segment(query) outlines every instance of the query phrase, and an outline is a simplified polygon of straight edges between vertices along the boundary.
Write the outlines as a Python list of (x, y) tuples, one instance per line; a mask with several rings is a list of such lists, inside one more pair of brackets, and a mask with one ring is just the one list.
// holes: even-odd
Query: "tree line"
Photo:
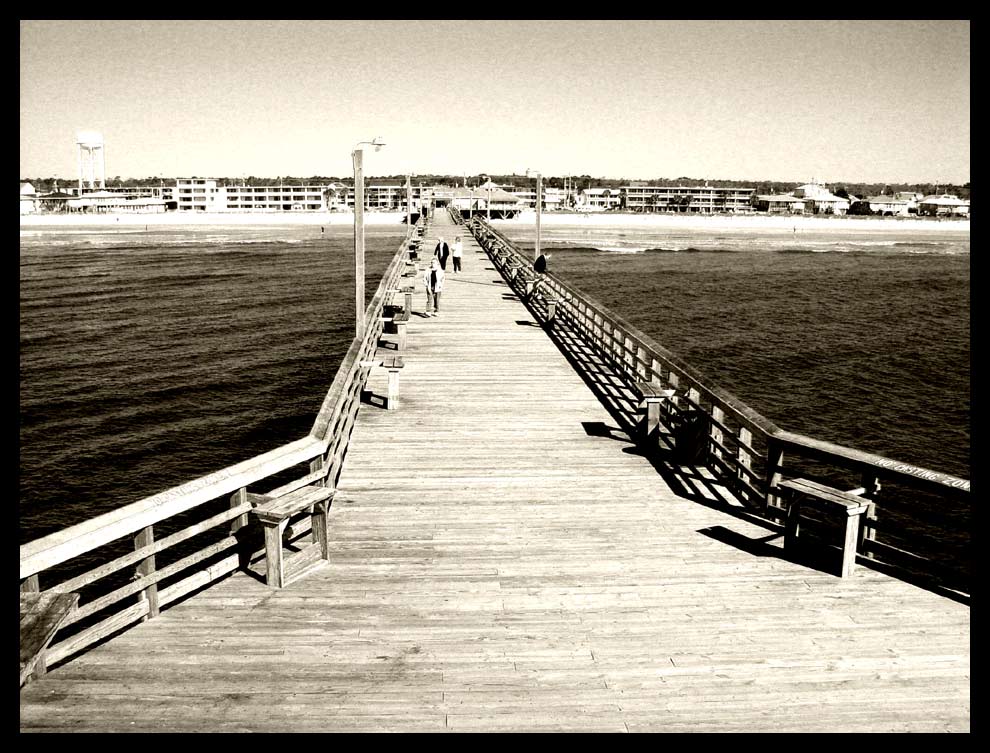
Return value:
[[(586, 174), (570, 176), (543, 176), (543, 187), (564, 189), (565, 185), (577, 192), (587, 188), (616, 188), (629, 185), (662, 186), (707, 186), (725, 188), (753, 188), (756, 194), (785, 194), (797, 187), (795, 182), (724, 180), (696, 178), (686, 176), (634, 181), (603, 177), (594, 177)], [(855, 196), (862, 198), (883, 194), (890, 195), (897, 192), (915, 192), (925, 195), (947, 193), (970, 200), (970, 184), (898, 183), (840, 182), (829, 182), (834, 194), (845, 197)], [(537, 177), (517, 174), (479, 174), (467, 176), (436, 174), (416, 175), (412, 184), (462, 186), (466, 180), (469, 186), (477, 186), (489, 179), (498, 184), (508, 184), (535, 189)], [(216, 178), (218, 185), (289, 186), (322, 185), (333, 183), (349, 184), (353, 182), (352, 176), (317, 176), (303, 177), (285, 176), (269, 177), (248, 176)], [(30, 182), (39, 193), (49, 193), (58, 186), (62, 190), (78, 185), (78, 179), (46, 177), (20, 179), (21, 183)], [(152, 186), (176, 179), (151, 176), (140, 178), (123, 178), (115, 176), (106, 180), (107, 187), (127, 187)], [(406, 174), (371, 177), (367, 177), (365, 181), (384, 181), (405, 184)]]

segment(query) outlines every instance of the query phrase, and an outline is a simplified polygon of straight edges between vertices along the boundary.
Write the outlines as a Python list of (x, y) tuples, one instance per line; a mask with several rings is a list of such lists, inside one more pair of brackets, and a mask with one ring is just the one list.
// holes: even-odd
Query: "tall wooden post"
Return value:
[(362, 150), (358, 148), (352, 152), (354, 176), (354, 240), (355, 262), (355, 323), (356, 337), (360, 340), (364, 337), (365, 323), (364, 319), (365, 309), (365, 293), (364, 288), (365, 266), (365, 245), (363, 211), (364, 198)]
[(407, 201), (407, 236), (411, 234), (411, 221), (412, 207), (411, 184), (411, 176), (407, 175), (406, 185)]
[(540, 256), (541, 222), (542, 190), (542, 177), (540, 173), (537, 173), (536, 202), (536, 236), (534, 261)]
[[(148, 614), (140, 618), (142, 622), (159, 615), (159, 608), (158, 587), (156, 582), (147, 587), (138, 594), (139, 602), (148, 601)], [(139, 531), (134, 540), (135, 549), (140, 549), (154, 544), (154, 531), (151, 525)], [(141, 561), (136, 569), (136, 578), (155, 573), (155, 556), (151, 555)]]

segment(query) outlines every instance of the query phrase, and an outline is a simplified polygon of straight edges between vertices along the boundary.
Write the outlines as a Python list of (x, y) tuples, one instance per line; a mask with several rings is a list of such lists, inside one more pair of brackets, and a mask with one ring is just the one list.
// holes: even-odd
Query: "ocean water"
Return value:
[[(353, 335), (353, 244), (350, 227), (253, 226), (224, 229), (199, 227), (99, 232), (84, 228), (22, 231), (20, 246), (20, 537), (21, 543), (300, 438), (307, 433)], [(968, 478), (970, 461), (969, 233), (908, 235), (678, 231), (543, 226), (543, 244), (552, 254), (550, 267), (782, 427)], [(401, 226), (367, 230), (367, 298), (405, 234)], [(533, 229), (506, 223), (501, 228), (525, 245), (533, 243)]]
[[(810, 232), (805, 230), (692, 231), (574, 226), (544, 226), (540, 246), (551, 255), (550, 270), (584, 291), (782, 428), (965, 478), (970, 478), (970, 233), (943, 231)], [(506, 222), (499, 228), (526, 249), (534, 247), (534, 229)]]
[[(153, 228), (99, 233), (87, 228), (22, 231), (20, 246), (20, 535), (21, 543), (306, 436), (354, 334), (353, 239), (351, 227), (307, 227)], [(369, 300), (404, 235), (404, 227), (367, 226), (366, 231), (366, 296)]]

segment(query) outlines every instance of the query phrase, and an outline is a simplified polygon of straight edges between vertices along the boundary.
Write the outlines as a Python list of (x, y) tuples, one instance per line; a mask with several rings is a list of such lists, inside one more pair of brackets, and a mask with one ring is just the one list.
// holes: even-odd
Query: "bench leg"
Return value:
[(792, 499), (788, 507), (785, 525), (785, 534), (784, 545), (785, 551), (789, 549), (791, 550), (795, 547), (800, 528), (799, 520), (800, 512), (800, 503), (798, 499)]
[(411, 316), (412, 310), (412, 292), (407, 290), (404, 294), (404, 301), (405, 313), (409, 316)]
[(643, 439), (648, 440), (659, 427), (660, 421), (660, 401), (656, 400), (646, 399), (647, 411), (645, 423), (643, 426)]
[(286, 519), (276, 524), (265, 523), (266, 581), (269, 586), (281, 589), (284, 585), (284, 572), (282, 550), (282, 539), (288, 520)]
[(547, 318), (547, 322), (553, 322), (556, 316), (556, 308), (557, 304), (555, 300), (548, 303)]
[(388, 382), (386, 404), (386, 410), (396, 410), (398, 407), (398, 392), (399, 370), (395, 369), (389, 369), (388, 376)]
[(315, 504), (311, 516), (311, 526), (313, 541), (319, 545), (321, 553), (321, 559), (329, 560), (328, 516), (328, 500), (323, 500)]
[(844, 539), (842, 551), (842, 561), (840, 577), (846, 577), (851, 574), (854, 568), (860, 525), (860, 515), (851, 515), (846, 518)]

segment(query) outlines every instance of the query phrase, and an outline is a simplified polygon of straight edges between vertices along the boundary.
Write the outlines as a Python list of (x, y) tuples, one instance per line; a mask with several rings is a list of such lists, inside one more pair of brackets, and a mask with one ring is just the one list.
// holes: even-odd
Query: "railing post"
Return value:
[(623, 354), (623, 359), (626, 365), (628, 375), (635, 380), (637, 372), (636, 357), (633, 352), (634, 346), (633, 340), (624, 334), (622, 346)]
[(648, 381), (650, 378), (646, 364), (647, 352), (643, 347), (637, 344), (636, 349), (636, 379), (643, 381)]
[(738, 439), (736, 455), (738, 465), (737, 476), (740, 480), (747, 480), (749, 477), (742, 469), (750, 470), (752, 462), (752, 435), (749, 429), (745, 427), (740, 427), (738, 433)]
[(768, 440), (767, 449), (766, 480), (767, 488), (764, 503), (765, 510), (769, 513), (769, 509), (777, 495), (777, 491), (778, 485), (782, 478), (782, 474), (781, 470), (784, 462), (784, 454), (782, 446), (778, 443), (772, 440)]
[[(242, 487), (230, 497), (230, 507), (235, 508), (247, 502), (247, 487)], [(245, 512), (235, 518), (231, 521), (230, 534), (234, 535), (242, 528), (248, 524), (248, 513)]]
[(857, 543), (857, 551), (867, 559), (874, 560), (876, 555), (871, 551), (866, 551), (865, 544), (876, 540), (876, 531), (874, 525), (877, 518), (875, 501), (881, 487), (879, 480), (875, 475), (869, 472), (864, 472), (861, 481), (864, 491), (862, 496), (871, 501), (859, 528), (859, 539)]
[(721, 448), (724, 439), (722, 429), (716, 424), (724, 423), (724, 412), (720, 407), (713, 405), (711, 411), (712, 425), (711, 423), (710, 435), (714, 443), (712, 449), (713, 456), (719, 459), (723, 458), (723, 452)]
[[(148, 586), (138, 594), (139, 602), (148, 601), (148, 614), (140, 618), (142, 622), (159, 615), (158, 587), (156, 582)], [(135, 550), (154, 544), (154, 531), (153, 526), (148, 526), (140, 531), (135, 538)], [(139, 563), (136, 569), (136, 577), (140, 578), (155, 572), (155, 555), (150, 555)]]

